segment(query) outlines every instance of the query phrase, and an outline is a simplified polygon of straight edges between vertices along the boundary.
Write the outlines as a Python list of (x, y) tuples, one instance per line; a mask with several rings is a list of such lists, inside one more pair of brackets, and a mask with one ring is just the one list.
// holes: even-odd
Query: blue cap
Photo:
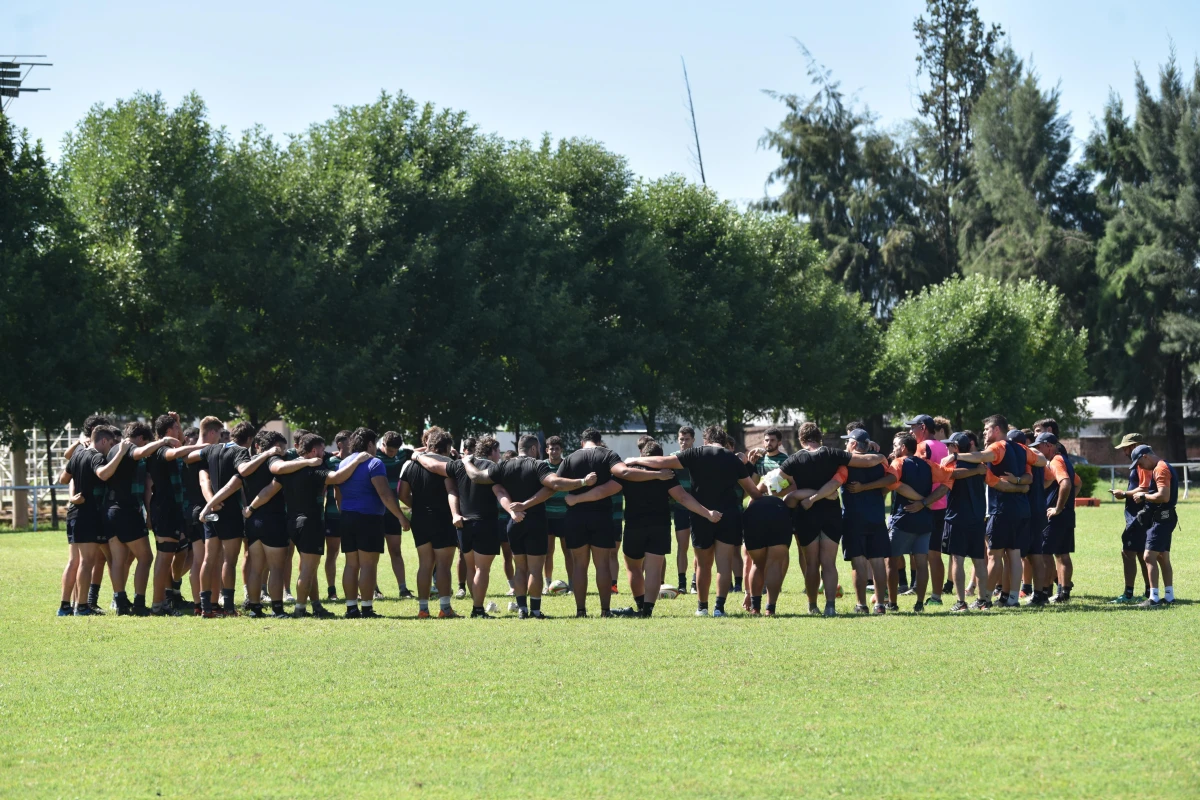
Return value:
[(1034, 445), (1046, 444), (1047, 443), (1054, 445), (1059, 445), (1059, 440), (1052, 432), (1048, 432), (1039, 433), (1034, 441)]
[(1131, 462), (1137, 462), (1142, 456), (1153, 454), (1152, 448), (1148, 445), (1143, 444), (1133, 449), (1131, 453)]
[(934, 427), (935, 423), (932, 417), (928, 415), (922, 414), (915, 417), (915, 418), (904, 423), (906, 426), (923, 425), (926, 429), (931, 431)]
[(1008, 431), (1006, 437), (1008, 441), (1018, 443), (1023, 445), (1028, 443), (1027, 438), (1022, 430), (1014, 428), (1014, 429)]
[(851, 439), (860, 444), (868, 444), (870, 441), (870, 436), (867, 430), (860, 428), (858, 428), (841, 437), (844, 440)]
[(969, 452), (971, 444), (970, 437), (964, 432), (956, 432), (947, 440), (956, 446), (960, 452)]

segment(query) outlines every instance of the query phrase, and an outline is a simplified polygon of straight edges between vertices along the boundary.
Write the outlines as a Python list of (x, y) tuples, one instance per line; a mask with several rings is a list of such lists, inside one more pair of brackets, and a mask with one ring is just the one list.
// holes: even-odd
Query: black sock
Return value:
[(644, 607), (644, 595), (638, 595), (633, 597), (636, 607), (640, 610)]
[(336, 590), (334, 586), (332, 586), (332, 585), (328, 587), (328, 594), (336, 594)]
[(529, 604), (531, 612), (541, 611), (541, 597), (529, 597)]
[(519, 609), (523, 609), (527, 608), (527, 595), (516, 595), (516, 601)]
[(577, 607), (576, 618), (582, 618), (587, 616), (586, 607)]
[(181, 595), (182, 580), (171, 581), (171, 587), (173, 591), (176, 595)]
[(775, 604), (772, 603), (767, 605), (767, 611), (773, 613), (775, 612)]
[(1028, 595), (1032, 593), (1033, 589), (1032, 584), (1026, 583), (1021, 584), (1021, 591)]
[(740, 592), (742, 589), (742, 579), (738, 579), (734, 581), (733, 592)]
[(475, 617), (482, 616), (485, 612), (483, 606), (479, 606), (475, 605), (477, 606), (473, 606), (472, 612), (472, 616)]
[(232, 611), (235, 607), (235, 597), (233, 589), (227, 589), (221, 588), (221, 595), (224, 607), (226, 611)]
[(612, 590), (616, 591), (617, 589), (618, 591), (618, 582), (615, 580), (613, 580), (611, 586)]
[(686, 572), (679, 572), (678, 575), (678, 587), (682, 589), (687, 583), (686, 576)]
[(906, 586), (908, 585), (908, 582), (905, 568), (901, 568), (898, 572), (898, 581), (899, 585)]
[(709, 606), (707, 602), (698, 602), (698, 610), (703, 611), (707, 611)]
[(92, 583), (89, 587), (87, 598), (87, 605), (97, 605), (101, 587), (100, 584)]
[(200, 600), (201, 608), (203, 613), (210, 613), (212, 610), (212, 591), (201, 591), (200, 596)]
[(458, 584), (458, 588), (461, 590), (465, 591), (465, 582), (461, 580)]
[(752, 608), (757, 611), (761, 611), (762, 601), (762, 595), (756, 595), (752, 597)]
[(652, 616), (655, 604), (654, 602), (646, 602), (641, 605), (641, 615), (648, 618)]
[(272, 601), (271, 605), (274, 613), (278, 614), (282, 614), (284, 609), (284, 603), (281, 601)]
[(61, 601), (60, 608), (62, 610), (68, 610), (72, 607), (70, 601)]
[(133, 606), (140, 608), (145, 608), (145, 594), (135, 594)]
[(716, 599), (715, 608), (720, 611), (724, 611), (726, 598), (722, 596), (718, 596)]

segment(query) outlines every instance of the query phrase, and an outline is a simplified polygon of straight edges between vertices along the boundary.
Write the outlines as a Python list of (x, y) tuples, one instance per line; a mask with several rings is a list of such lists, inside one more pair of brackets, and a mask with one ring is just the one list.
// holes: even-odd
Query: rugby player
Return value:
[[(869, 467), (848, 467), (846, 482), (842, 487), (843, 559), (850, 562), (854, 578), (857, 603), (853, 612), (885, 614), (887, 599), (883, 589), (887, 584), (887, 563), (891, 546), (887, 523), (885, 496), (898, 482), (898, 476), (884, 463)], [(865, 454), (872, 452), (870, 436), (864, 428), (854, 428), (841, 438), (847, 439), (847, 452)], [(867, 603), (867, 588), (870, 580), (876, 588), (876, 598), (872, 610)]]
[[(325, 551), (324, 567), (327, 589), (327, 600), (334, 601), (338, 600), (336, 589), (337, 561), (341, 550), (340, 523), (341, 519), (340, 502), (340, 484), (327, 487), (325, 505)], [(334, 439), (335, 453), (326, 456), (326, 469), (336, 470), (340, 467), (340, 463), (351, 456), (349, 442), (352, 431), (342, 429), (336, 433)], [(412, 596), (406, 587), (401, 586), (400, 599)]]
[[(152, 482), (152, 493), (148, 509), (151, 527), (155, 536), (156, 555), (153, 578), (152, 615), (175, 615), (176, 609), (168, 594), (177, 590), (174, 571), (177, 561), (177, 554), (187, 549), (188, 525), (184, 510), (183, 484), (180, 459), (204, 447), (194, 443), (162, 447), (147, 457), (147, 472)], [(165, 441), (182, 442), (184, 437), (178, 414), (170, 413), (157, 417), (154, 422), (155, 436)]]
[[(233, 442), (220, 441), (220, 433), (225, 430), (223, 423), (215, 417), (207, 417), (201, 421), (202, 439), (215, 433), (219, 440), (186, 457), (189, 462), (196, 460), (200, 465), (200, 487), (206, 502), (199, 515), (204, 522), (205, 553), (201, 573), (202, 588), (201, 597), (202, 615), (207, 618), (239, 615), (234, 606), (234, 586), (236, 566), (244, 534), (244, 520), (241, 513), (242, 467), (250, 462), (250, 454), (246, 448), (237, 444), (237, 440), (250, 441), (254, 429), (246, 422), (239, 423), (232, 432)], [(219, 591), (223, 609), (218, 615), (213, 599)]]
[[(1140, 505), (1138, 515), (1146, 532), (1145, 558), (1150, 578), (1150, 597), (1139, 604), (1142, 609), (1151, 609), (1174, 603), (1173, 572), (1170, 556), (1172, 535), (1177, 523), (1178, 476), (1170, 464), (1157, 456), (1149, 445), (1144, 444), (1134, 448), (1131, 454), (1131, 462), (1138, 467), (1139, 487), (1132, 493), (1134, 502)], [(1159, 582), (1160, 572), (1164, 586), (1163, 595), (1159, 595)]]
[[(940, 464), (951, 472), (950, 491), (942, 530), (932, 532), (943, 539), (941, 550), (950, 557), (953, 588), (957, 593), (957, 602), (949, 609), (954, 613), (963, 613), (969, 610), (989, 610), (992, 606), (987, 590), (986, 505), (985, 486), (997, 486), (999, 481), (984, 464), (957, 465), (957, 454), (975, 452), (977, 448), (974, 436), (963, 431), (952, 435), (947, 442), (948, 454)], [(980, 582), (980, 588), (977, 599), (969, 606), (966, 602), (965, 562), (968, 557), (972, 561), (974, 572)]]
[(287, 559), (289, 541), (285, 500), (270, 468), (275, 462), (283, 462), (286, 440), (279, 432), (264, 429), (257, 432), (253, 440), (253, 456), (243, 472), (244, 494), (248, 501), (243, 511), (247, 558), (250, 564), (248, 586), (250, 602), (247, 613), (251, 617), (265, 617), (261, 601), (264, 572), (267, 569), (267, 591), (270, 598), (273, 618), (286, 618), (283, 602), (284, 563)]
[[(677, 548), (676, 559), (678, 578), (678, 590), (685, 593), (687, 584), (688, 550), (691, 537), (691, 512), (676, 504), (673, 513), (673, 524)], [(693, 448), (695, 443), (695, 432), (693, 427), (685, 425), (679, 428), (677, 435), (678, 450), (673, 455), (677, 456), (680, 452)], [(683, 489), (690, 492), (692, 487), (690, 471), (686, 469), (676, 470), (676, 478)], [(694, 567), (690, 587), (691, 594), (696, 592), (696, 571)]]
[[(570, 549), (565, 545), (567, 507), (565, 500), (567, 492), (558, 491), (545, 503), (548, 529), (548, 545), (544, 573), (547, 587), (553, 580), (554, 559), (556, 540), (561, 540), (566, 582), (569, 588), (573, 571)], [(547, 464), (556, 472), (563, 459), (564, 445), (560, 436), (551, 436), (546, 439)]]
[[(380, 437), (376, 456), (383, 463), (389, 486), (398, 487), (401, 471), (412, 455), (412, 450), (402, 449), (404, 443), (402, 435), (395, 431), (387, 431)], [(407, 591), (405, 566), (401, 548), (401, 538), (402, 528), (398, 520), (389, 513), (383, 516), (385, 541), (393, 572), (398, 584), (398, 591), (401, 597)], [(376, 585), (375, 599), (381, 599), (385, 596)]]
[[(56, 482), (71, 484), (72, 499), (67, 512), (67, 537), (71, 552), (68, 568), (64, 573), (59, 616), (85, 616), (103, 612), (92, 608), (98, 598), (99, 586), (94, 582), (96, 598), (90, 587), (85, 593), (84, 586), (91, 583), (96, 563), (104, 564), (99, 550), (102, 543), (107, 543), (102, 520), (103, 508), (103, 474), (111, 475), (116, 465), (109, 466), (107, 456), (118, 442), (119, 432), (109, 425), (90, 420), (91, 428), (85, 423), (86, 444), (74, 449)], [(73, 562), (75, 567), (74, 575), (68, 575)], [(72, 595), (75, 599), (72, 609)]]
[[(941, 596), (945, 582), (945, 571), (941, 551), (941, 534), (943, 530), (948, 498), (944, 495), (931, 504), (929, 511), (931, 516), (931, 534), (927, 559), (930, 592), (926, 604), (938, 606), (942, 605)], [(937, 438), (939, 425), (933, 417), (922, 414), (905, 423), (909, 427), (909, 431), (917, 440), (917, 456), (935, 465), (940, 465), (948, 453), (946, 444)], [(933, 487), (936, 492), (940, 484), (935, 481)]]
[[(931, 507), (935, 501), (947, 495), (952, 481), (947, 470), (939, 464), (933, 464), (917, 455), (918, 444), (914, 435), (901, 432), (894, 437), (891, 469), (899, 480), (893, 499), (893, 511), (889, 525), (893, 573), (888, 575), (888, 586), (893, 597), (898, 589), (898, 568), (903, 565), (905, 556), (912, 556), (915, 563), (914, 581), (909, 585), (915, 587), (916, 600), (913, 611), (919, 613), (924, 611), (924, 599), (928, 581), (927, 555), (932, 532), (932, 518)], [(905, 487), (915, 492), (916, 497), (905, 491)]]
[[(1074, 525), (1073, 524), (1062, 531), (1063, 535), (1054, 542), (1057, 550), (1053, 555), (1057, 567), (1055, 575), (1058, 581), (1058, 590), (1051, 600), (1057, 602), (1068, 600), (1073, 586), (1073, 567), (1072, 554), (1075, 549)], [(1059, 434), (1058, 422), (1050, 417), (1035, 422), (1033, 429), (1034, 434), (1051, 433), (1057, 438)], [(1073, 464), (1069, 464), (1073, 487), (1073, 497), (1077, 497), (1082, 484), (1081, 480), (1075, 471)], [(1069, 462), (1070, 458), (1062, 444), (1058, 448), (1065, 461)]]
[[(1145, 543), (1145, 531), (1137, 517), (1138, 505), (1132, 498), (1132, 493), (1139, 487), (1139, 478), (1136, 464), (1131, 463), (1128, 476), (1127, 490), (1109, 490), (1114, 498), (1124, 500), (1125, 527), (1122, 533), (1122, 558), (1125, 581), (1125, 592), (1110, 602), (1117, 604), (1133, 602), (1136, 577), (1140, 567), (1144, 589), (1143, 598), (1150, 598), (1150, 585), (1148, 569), (1144, 559)], [(1143, 438), (1140, 433), (1129, 433), (1124, 435), (1117, 449), (1121, 450), (1126, 457), (1130, 457), (1134, 448), (1144, 443)]]
[[(440, 475), (424, 467), (422, 460), (413, 460), (404, 466), (399, 485), (399, 499), (412, 510), (411, 526), (414, 544), (418, 554), (417, 591), (419, 605), (418, 618), (428, 618), (431, 581), (436, 567), (436, 584), (439, 595), (439, 618), (453, 618), (460, 616), (452, 609), (451, 575), (454, 553), (458, 543), (458, 530), (464, 522), (458, 511), (458, 489), (454, 480), (446, 476), (444, 467)], [(431, 427), (425, 433), (423, 441), (428, 453), (449, 458), (453, 438), (439, 427)]]
[(1046, 431), (1037, 435), (1033, 445), (1048, 461), (1042, 502), (1041, 506), (1030, 506), (1042, 540), (1041, 550), (1043, 585), (1035, 587), (1034, 597), (1038, 599), (1040, 590), (1040, 601), (1036, 605), (1048, 602), (1061, 603), (1069, 601), (1068, 581), (1060, 572), (1058, 576), (1059, 592), (1051, 597), (1050, 592), (1051, 576), (1055, 575), (1055, 553), (1066, 550), (1068, 540), (1073, 543), (1075, 523), (1075, 472), (1066, 451), (1054, 433)]
[[(1054, 564), (1053, 555), (1049, 553), (1049, 570), (1043, 552), (1045, 544), (1045, 467), (1036, 465), (1030, 465), (1031, 481), (1027, 497), (1031, 513), (1029, 543), (1022, 551), (1023, 560), (1022, 581), (1018, 598), (1029, 598), (1030, 605), (1043, 606), (1048, 602), (1049, 592), (1043, 594), (1040, 590), (1052, 578)], [(1032, 440), (1024, 430), (1014, 428), (1007, 431), (1007, 440), (1024, 452), (1029, 451)]]

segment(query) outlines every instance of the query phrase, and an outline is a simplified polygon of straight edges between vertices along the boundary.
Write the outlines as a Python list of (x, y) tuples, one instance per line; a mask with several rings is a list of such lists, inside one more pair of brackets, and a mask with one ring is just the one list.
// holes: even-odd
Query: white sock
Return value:
[(1174, 601), (1175, 597), (1174, 598), (1173, 586), (1165, 586), (1165, 599), (1169, 601)]
[(355, 608), (358, 604), (358, 600), (346, 599), (346, 606), (349, 608)]
[(297, 602), (295, 606), (295, 610), (299, 612), (306, 612), (306, 603), (301, 602)]
[(1159, 589), (1156, 587), (1152, 587), (1150, 591), (1150, 599), (1153, 601), (1159, 601)]
[(373, 604), (373, 600), (362, 600), (361, 606), (365, 609), (372, 608)]
[(1019, 591), (1015, 590), (1010, 592), (1010, 599), (1014, 602), (1019, 602)]
[(419, 610), (428, 612), (428, 599), (419, 599)]
[(441, 596), (439, 599), (440, 606), (442, 610), (449, 610), (451, 607), (451, 596)]

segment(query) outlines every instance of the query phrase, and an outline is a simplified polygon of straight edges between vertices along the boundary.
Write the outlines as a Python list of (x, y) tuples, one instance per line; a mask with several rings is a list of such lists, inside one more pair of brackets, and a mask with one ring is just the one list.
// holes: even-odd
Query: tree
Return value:
[(762, 201), (759, 206), (768, 211), (782, 211), (809, 224), (811, 235), (826, 252), (825, 270), (847, 290), (858, 293), (871, 307), (876, 317), (886, 318), (900, 298), (940, 275), (928, 269), (936, 260), (918, 214), (924, 188), (915, 170), (912, 151), (885, 132), (876, 129), (870, 112), (855, 109), (829, 71), (820, 66), (801, 44), (808, 63), (807, 72), (817, 91), (810, 97), (767, 92), (787, 106), (788, 112), (778, 129), (768, 132), (759, 143), (779, 152), (783, 163), (768, 177), (768, 185), (783, 184), (781, 195)]
[(970, 194), (969, 157), (972, 147), (971, 118), (975, 103), (983, 92), (997, 42), (1003, 34), (999, 24), (986, 29), (973, 0), (926, 0), (926, 16), (918, 17), (913, 26), (920, 50), (916, 58), (918, 75), (925, 74), (929, 83), (919, 95), (919, 119), (916, 126), (916, 137), (921, 159), (919, 168), (928, 185), (924, 211), (925, 219), (937, 252), (937, 262), (929, 268), (938, 279), (956, 274), (958, 270), (957, 226), (952, 207)]
[(1013, 424), (1031, 424), (1037, 417), (1054, 416), (1067, 428), (1079, 421), (1081, 410), (1075, 400), (1089, 385), (1085, 355), (1087, 330), (1076, 332), (1064, 323), (1064, 300), (1057, 290), (1036, 279), (1005, 283), (976, 274), (965, 278), (952, 278), (901, 303), (884, 338), (884, 352), (877, 368), (894, 391), (895, 410), (908, 416), (915, 413), (946, 414), (959, 430), (979, 424), (981, 420), (992, 413), (1004, 413)]
[(1090, 191), (1091, 173), (1085, 166), (1070, 163), (1072, 130), (1068, 118), (1059, 113), (1059, 90), (1041, 91), (1035, 74), (1007, 46), (998, 55), (972, 115), (973, 147), (970, 158), (970, 169), (976, 190), (955, 208), (960, 259), (965, 273), (976, 272), (1004, 279), (1037, 278), (1057, 287), (1073, 301), (1067, 306), (1069, 318), (1076, 327), (1094, 318), (1094, 238), (1102, 232), (1093, 195)]
[(0, 343), (0, 421), (0, 441), (25, 449), (24, 430), (35, 425), (49, 430), (72, 420), (78, 422), (98, 408), (121, 404), (126, 387), (116, 380), (110, 368), (114, 352), (108, 317), (111, 296), (85, 268), (78, 227), (65, 205), (40, 143), (30, 144), (24, 131), (14, 132), (7, 117), (0, 113)]
[(1167, 438), (1167, 458), (1172, 461), (1186, 461), (1185, 411), (1200, 408), (1200, 275), (1200, 65), (1195, 66), (1191, 81), (1186, 84), (1173, 56), (1160, 70), (1157, 98), (1139, 71), (1136, 83), (1136, 117), (1130, 124), (1117, 97), (1110, 99), (1103, 121), (1088, 141), (1087, 160), (1101, 174), (1100, 193), (1108, 220), (1096, 257), (1100, 283), (1099, 316), (1102, 344), (1094, 368), (1118, 401), (1128, 404), (1131, 425), (1163, 423)]

